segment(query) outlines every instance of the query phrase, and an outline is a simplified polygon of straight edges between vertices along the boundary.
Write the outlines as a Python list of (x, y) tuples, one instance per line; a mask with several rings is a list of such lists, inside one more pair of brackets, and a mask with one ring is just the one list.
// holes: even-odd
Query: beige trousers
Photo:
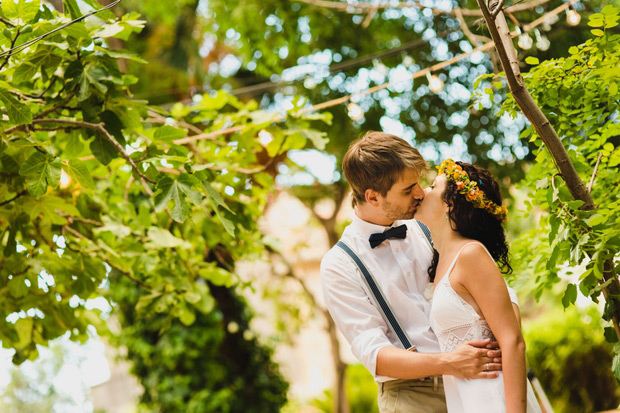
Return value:
[(382, 383), (378, 383), (378, 404), (380, 413), (446, 413), (447, 410), (442, 378), (440, 376), (436, 378), (410, 380), (395, 380)]

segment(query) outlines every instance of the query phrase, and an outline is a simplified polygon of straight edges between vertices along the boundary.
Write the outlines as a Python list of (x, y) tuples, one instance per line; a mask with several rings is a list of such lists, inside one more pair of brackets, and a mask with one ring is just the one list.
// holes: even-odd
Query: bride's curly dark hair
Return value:
[[(443, 201), (450, 206), (448, 214), (451, 228), (465, 238), (476, 240), (482, 243), (487, 249), (498, 265), (502, 273), (508, 274), (513, 271), (509, 261), (509, 251), (501, 221), (494, 215), (483, 209), (477, 208), (458, 191), (456, 183), (451, 180), (447, 180), (445, 189), (442, 196)], [(483, 191), (487, 198), (498, 205), (502, 205), (502, 199), (500, 187), (488, 170), (478, 166), (463, 162), (457, 161), (456, 164), (461, 166), (468, 175), (470, 180), (477, 182), (479, 189)], [(439, 255), (435, 249), (433, 259), (428, 271), (432, 283), (435, 278)]]

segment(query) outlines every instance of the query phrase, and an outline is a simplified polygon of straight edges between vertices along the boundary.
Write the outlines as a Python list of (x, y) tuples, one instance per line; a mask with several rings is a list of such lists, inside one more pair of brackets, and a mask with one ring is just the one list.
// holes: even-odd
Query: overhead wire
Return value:
[[(295, 113), (299, 115), (324, 109), (345, 103), (352, 99), (373, 93), (388, 88), (397, 82), (386, 82), (386, 83), (369, 88), (365, 90), (321, 103), (304, 108)], [(488, 42), (475, 48), (468, 52), (463, 53), (448, 60), (420, 70), (410, 75), (407, 79), (416, 79), (424, 76), (428, 73), (442, 69), (466, 58), (475, 53), (485, 51), (491, 49), (496, 44), (492, 41)], [(176, 144), (183, 144), (208, 139), (213, 139), (218, 136), (241, 131), (249, 126), (247, 125), (240, 125), (207, 133), (186, 137), (172, 141)], [(528, 31), (535, 28), (543, 23), (551, 16), (556, 16), (580, 0), (569, 0), (569, 1), (547, 13), (530, 23), (523, 26), (524, 31)], [(274, 115), (270, 122), (275, 123), (287, 119), (287, 114)], [(520, 32), (514, 31), (510, 33), (512, 39), (517, 36)]]

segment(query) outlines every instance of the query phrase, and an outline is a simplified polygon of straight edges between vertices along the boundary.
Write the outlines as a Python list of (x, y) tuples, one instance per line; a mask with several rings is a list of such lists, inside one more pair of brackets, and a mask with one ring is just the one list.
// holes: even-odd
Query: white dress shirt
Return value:
[[(357, 254), (374, 278), (405, 334), (418, 351), (424, 353), (439, 353), (440, 349), (437, 338), (431, 328), (429, 319), (430, 303), (423, 295), (429, 283), (428, 269), (432, 260), (432, 248), (415, 220), (395, 221), (391, 227), (407, 224), (407, 235), (405, 239), (388, 239), (372, 250), (368, 240), (371, 234), (385, 231), (388, 227), (365, 222), (354, 214), (353, 221), (344, 231), (341, 240)], [(363, 276), (354, 262), (340, 247), (334, 246), (323, 258), (320, 269), (324, 298), (328, 309), (337, 327), (350, 344), (353, 354), (371, 373), (379, 383), (395, 379), (376, 374), (377, 354), (385, 346), (403, 348), (401, 342), (388, 326), (380, 310), (375, 307), (373, 297), (362, 277)], [(512, 302), (517, 302), (514, 292), (510, 290)]]

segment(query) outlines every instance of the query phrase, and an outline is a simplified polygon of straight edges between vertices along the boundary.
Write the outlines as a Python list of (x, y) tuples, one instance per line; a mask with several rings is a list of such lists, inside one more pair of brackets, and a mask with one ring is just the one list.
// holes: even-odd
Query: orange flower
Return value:
[(460, 181), (457, 181), (456, 184), (458, 190), (462, 189), (465, 185), (464, 182)]

